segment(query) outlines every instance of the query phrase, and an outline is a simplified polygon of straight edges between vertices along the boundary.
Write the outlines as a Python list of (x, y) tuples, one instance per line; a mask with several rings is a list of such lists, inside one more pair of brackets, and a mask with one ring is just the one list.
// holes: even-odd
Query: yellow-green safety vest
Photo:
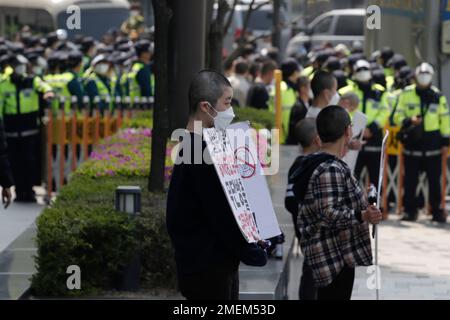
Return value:
[(115, 90), (115, 83), (112, 81), (110, 81), (110, 91), (104, 83), (98, 76), (95, 72), (91, 73), (87, 79), (85, 79), (85, 84), (87, 84), (90, 80), (94, 81), (97, 87), (98, 93), (100, 100), (105, 101), (109, 98), (110, 102), (109, 103), (109, 110), (112, 111), (114, 106)]
[[(289, 129), (289, 122), (291, 110), (293, 106), (297, 103), (297, 95), (294, 89), (289, 87), (286, 82), (282, 81), (281, 84), (281, 94), (282, 116), (282, 129), (280, 133), (280, 143), (284, 143), (287, 138)], [(270, 95), (269, 110), (275, 113), (275, 88), (272, 88)]]
[(70, 72), (65, 72), (61, 74), (50, 74), (44, 76), (44, 81), (51, 86), (52, 89), (55, 94), (55, 98), (51, 103), (53, 112), (56, 113), (59, 109), (59, 103), (60, 105), (59, 99), (64, 96), (65, 100), (64, 105), (64, 110), (67, 115), (71, 113), (71, 95), (68, 89), (68, 83), (74, 79), (74, 75)]
[[(446, 97), (442, 94), (439, 99), (438, 103), (431, 103), (429, 106), (424, 118), (424, 132), (440, 131), (441, 135), (445, 137), (450, 136), (450, 113)], [(396, 112), (394, 116), (394, 120), (397, 125), (401, 125), (404, 119), (421, 115), (421, 102), (419, 97), (416, 92), (416, 85), (410, 85), (404, 89), (398, 98), (398, 103)], [(436, 93), (440, 94), (439, 88), (431, 87)]]
[(33, 88), (22, 89), (19, 94), (20, 111), (18, 108), (18, 103), (16, 95), (16, 85), (11, 80), (10, 76), (5, 76), (0, 83), (0, 105), (1, 115), (10, 115), (25, 114), (39, 111), (39, 97), (38, 93), (45, 93), (53, 90), (52, 88), (39, 77), (34, 77), (33, 82)]
[[(378, 126), (379, 128), (383, 128), (387, 123), (390, 114), (389, 103), (388, 105), (387, 95), (384, 87), (378, 84), (372, 84), (372, 90), (375, 90), (379, 92), (380, 96), (378, 100), (371, 99), (367, 99), (366, 103), (366, 107), (365, 114), (368, 119), (367, 125), (370, 126), (374, 121)], [(346, 86), (342, 88), (338, 91), (341, 96), (349, 92), (353, 92), (357, 94), (360, 100), (360, 103), (358, 107), (359, 111), (363, 112), (363, 91), (358, 87), (357, 83), (353, 82)]]

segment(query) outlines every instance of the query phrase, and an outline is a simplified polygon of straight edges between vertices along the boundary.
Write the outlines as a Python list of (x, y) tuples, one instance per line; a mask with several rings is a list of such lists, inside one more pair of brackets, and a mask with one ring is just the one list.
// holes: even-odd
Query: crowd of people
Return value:
[[(282, 72), (281, 94), (282, 114), (281, 143), (297, 145), (305, 138), (298, 134), (298, 125), (301, 120), (307, 118), (316, 118), (320, 111), (329, 105), (339, 105), (345, 107), (352, 117), (356, 111), (364, 113), (367, 118), (367, 126), (363, 133), (363, 142), (356, 138), (350, 142), (349, 149), (359, 151), (354, 173), (359, 180), (363, 172), (367, 172), (371, 184), (377, 185), (378, 180), (382, 141), (386, 126), (394, 126), (400, 128), (397, 138), (402, 142), (405, 168), (404, 220), (411, 221), (417, 220), (419, 209), (425, 206), (423, 196), (416, 198), (416, 188), (420, 172), (425, 170), (429, 183), (428, 200), (434, 222), (445, 222), (446, 218), (441, 205), (441, 189), (440, 184), (442, 155), (447, 155), (450, 131), (450, 119), (446, 97), (433, 85), (434, 67), (429, 63), (423, 62), (416, 66), (409, 66), (404, 56), (388, 47), (373, 52), (370, 56), (366, 56), (360, 43), (356, 43), (350, 48), (342, 44), (334, 46), (327, 43), (313, 49), (306, 60), (302, 57), (290, 57), (277, 64), (279, 55), (276, 49), (269, 49), (261, 53), (253, 52), (251, 46), (247, 47), (243, 56), (225, 66), (226, 73), (233, 87), (235, 93), (234, 106), (269, 110), (274, 112), (275, 91), (274, 86), (274, 71), (279, 68)], [(391, 158), (388, 165), (395, 166), (397, 159)]]
[(8, 151), (16, 188), (16, 201), (35, 201), (35, 195), (32, 186), (41, 184), (40, 169), (40, 128), (44, 109), (50, 107), (55, 113), (61, 110), (67, 114), (71, 114), (73, 108), (88, 110), (91, 114), (94, 109), (102, 111), (130, 107), (151, 108), (153, 103), (154, 81), (152, 66), (153, 44), (144, 33), (137, 37), (124, 31), (110, 30), (99, 42), (90, 37), (78, 35), (72, 40), (68, 39), (67, 33), (61, 30), (42, 36), (33, 35), (30, 29), (25, 26), (13, 40), (0, 39), (0, 114), (3, 119)]
[[(278, 67), (276, 50), (269, 50), (262, 54), (256, 54), (249, 48), (244, 56), (225, 66), (229, 81), (235, 93), (233, 103), (234, 107), (264, 109), (275, 113), (274, 71), (280, 68), (282, 72), (281, 93), (282, 116), (281, 141), (286, 144), (300, 145), (302, 151), (289, 170), (285, 207), (292, 215), (295, 231), (304, 256), (303, 270), (300, 283), (299, 296), (300, 300), (347, 300), (351, 298), (356, 266), (370, 266), (373, 262), (369, 226), (380, 223), (382, 216), (380, 208), (374, 203), (369, 203), (364, 183), (360, 183), (364, 167), (371, 185), (378, 185), (383, 136), (387, 126), (400, 128), (395, 137), (403, 144), (404, 170), (403, 221), (417, 221), (420, 208), (429, 207), (433, 222), (446, 223), (446, 215), (441, 204), (442, 192), (440, 183), (443, 157), (448, 158), (450, 129), (450, 110), (445, 96), (433, 84), (434, 68), (430, 63), (422, 62), (414, 67), (409, 66), (405, 58), (387, 46), (367, 57), (359, 44), (350, 49), (341, 44), (334, 47), (328, 43), (310, 52), (308, 61), (294, 57), (287, 58)], [(416, 196), (419, 175), (424, 170), (428, 180), (428, 207), (422, 197)], [(367, 125), (361, 132), (353, 132), (353, 119), (358, 111), (364, 115)], [(358, 151), (356, 163), (352, 171), (345, 157), (350, 149)], [(389, 165), (395, 166), (397, 158), (389, 158)]]

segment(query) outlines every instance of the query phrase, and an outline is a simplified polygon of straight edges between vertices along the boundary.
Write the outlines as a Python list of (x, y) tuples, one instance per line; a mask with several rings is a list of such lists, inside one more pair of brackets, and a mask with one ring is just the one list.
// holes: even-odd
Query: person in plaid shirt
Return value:
[(319, 113), (316, 124), (322, 146), (321, 151), (305, 157), (297, 170), (293, 173), (292, 178), (295, 182), (293, 190), (299, 204), (298, 226), (302, 251), (305, 257), (305, 263), (312, 269), (313, 281), (314, 285), (317, 289), (317, 300), (350, 300), (352, 291), (356, 266), (368, 266), (372, 264), (372, 257), (369, 227), (368, 223), (378, 224), (382, 216), (380, 211), (375, 207), (368, 204), (364, 193), (345, 162), (341, 160), (347, 151), (352, 135), (350, 116), (345, 109), (339, 106), (329, 106)]

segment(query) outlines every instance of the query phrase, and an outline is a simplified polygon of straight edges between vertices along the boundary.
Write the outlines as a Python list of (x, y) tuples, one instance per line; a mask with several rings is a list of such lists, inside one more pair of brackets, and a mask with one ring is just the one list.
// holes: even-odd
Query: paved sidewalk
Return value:
[(1, 205), (0, 209), (0, 253), (4, 250), (30, 226), (34, 223), (36, 219), (44, 208), (44, 204), (42, 199), (42, 195), (45, 191), (41, 188), (36, 188), (37, 193), (38, 203), (17, 203), (13, 202), (6, 211)]
[[(381, 281), (380, 300), (386, 300), (415, 300), (450, 299), (450, 225), (440, 225), (429, 222), (430, 218), (421, 215), (418, 222), (401, 222), (397, 215), (390, 215), (389, 220), (382, 222), (378, 229), (379, 235), (378, 245), (379, 249), (378, 259), (381, 270)], [(352, 300), (376, 300), (376, 291), (367, 289), (367, 280), (371, 275), (367, 273), (367, 267), (357, 268)]]
[(41, 188), (36, 188), (38, 203), (12, 203), (7, 210), (0, 208), (0, 300), (9, 299), (15, 300), (20, 298), (30, 286), (30, 281), (32, 274), (36, 271), (33, 258), (36, 254), (36, 247), (34, 239), (36, 235), (36, 228), (35, 221), (45, 207), (42, 195), (46, 192)]

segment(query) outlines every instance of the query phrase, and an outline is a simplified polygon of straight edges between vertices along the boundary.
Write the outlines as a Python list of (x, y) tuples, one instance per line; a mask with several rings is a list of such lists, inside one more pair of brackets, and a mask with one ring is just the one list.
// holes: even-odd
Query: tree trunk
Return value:
[[(283, 0), (274, 0), (273, 6), (274, 10), (273, 21), (272, 44), (272, 46), (279, 49), (281, 54), (281, 32), (280, 17), (281, 1)], [(280, 63), (280, 60), (276, 62)]]
[(229, 9), (229, 6), (226, 0), (218, 0), (218, 6), (217, 15), (210, 25), (208, 37), (208, 68), (219, 72), (223, 72), (222, 54), (223, 50), (224, 30), (224, 24), (225, 16)]
[(205, 39), (207, 35), (207, 31), (205, 27), (206, 21), (206, 0), (197, 0), (193, 1), (179, 0), (172, 0), (173, 17), (171, 21), (169, 63), (170, 68), (169, 73), (170, 118), (171, 130), (181, 128), (185, 128), (189, 117), (189, 109), (188, 96), (189, 86), (192, 79), (197, 73), (205, 68)]
[(153, 119), (153, 128), (152, 137), (150, 173), (148, 187), (151, 192), (164, 192), (166, 148), (169, 132), (169, 95), (168, 66), (169, 26), (172, 15), (172, 11), (168, 0), (152, 0), (155, 18), (155, 55), (154, 60), (156, 84), (155, 85), (155, 103)]

